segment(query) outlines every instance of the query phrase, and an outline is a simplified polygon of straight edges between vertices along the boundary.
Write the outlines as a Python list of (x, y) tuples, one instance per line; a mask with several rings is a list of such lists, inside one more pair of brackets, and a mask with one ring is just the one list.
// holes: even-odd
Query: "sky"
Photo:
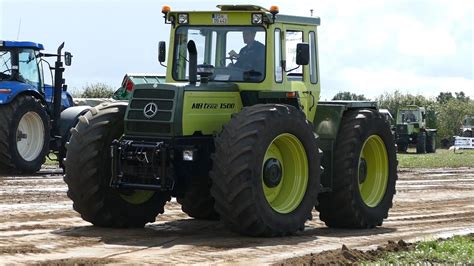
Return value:
[(79, 90), (87, 84), (102, 82), (118, 88), (125, 73), (165, 73), (165, 69), (159, 65), (157, 58), (157, 48), (159, 40), (169, 42), (169, 25), (164, 25), (161, 10), (162, 5), (169, 5), (172, 10), (216, 10), (216, 4), (254, 4), (268, 8), (272, 5), (278, 5), (281, 14), (309, 16), (312, 8), (314, 16), (321, 17), (321, 25), (318, 29), (319, 58), (321, 87), (321, 99), (329, 99), (339, 91), (348, 91), (374, 98), (383, 93), (390, 93), (398, 90), (404, 93), (420, 94), (434, 98), (441, 92), (462, 92), (474, 99), (474, 0), (372, 0), (348, 1), (344, 0), (252, 1), (193, 1), (175, 0), (171, 1), (143, 0), (126, 1), (122, 0), (0, 0), (0, 40), (28, 40), (43, 43), (47, 51), (54, 51), (63, 40), (66, 44), (66, 49), (74, 55), (73, 65), (66, 70), (66, 78), (70, 89)]

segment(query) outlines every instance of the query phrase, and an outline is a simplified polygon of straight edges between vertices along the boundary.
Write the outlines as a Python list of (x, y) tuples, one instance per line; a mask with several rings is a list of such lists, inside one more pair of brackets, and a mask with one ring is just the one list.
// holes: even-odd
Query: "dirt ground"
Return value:
[[(444, 169), (400, 170), (394, 206), (382, 227), (368, 230), (345, 230), (328, 228), (317, 218), (306, 224), (306, 229), (295, 236), (279, 238), (258, 238), (244, 237), (229, 231), (219, 222), (200, 221), (188, 218), (180, 209), (180, 205), (173, 201), (167, 204), (165, 214), (158, 217), (157, 222), (148, 225), (143, 229), (132, 229), (124, 230), (97, 228), (82, 220), (77, 213), (72, 210), (72, 203), (66, 196), (67, 188), (58, 169), (48, 168), (34, 176), (0, 177), (0, 260), (1, 264), (16, 263), (65, 264), (122, 263), (166, 263), (181, 264), (198, 263), (267, 264), (287, 262), (291, 258), (333, 250), (356, 249), (367, 250), (374, 249), (387, 243), (401, 243), (414, 241), (474, 232), (474, 168)], [(316, 210), (312, 216), (318, 217)], [(295, 261), (299, 264), (306, 261)]]

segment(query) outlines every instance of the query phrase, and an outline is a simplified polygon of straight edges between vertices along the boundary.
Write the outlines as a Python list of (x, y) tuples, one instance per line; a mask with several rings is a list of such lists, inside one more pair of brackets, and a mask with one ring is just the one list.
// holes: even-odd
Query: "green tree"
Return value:
[(338, 92), (333, 98), (333, 100), (349, 100), (364, 101), (368, 100), (363, 94), (357, 95), (357, 94), (346, 91), (344, 92)]
[(103, 83), (97, 83), (93, 84), (89, 84), (84, 87), (81, 96), (83, 98), (109, 98), (113, 96), (114, 90), (110, 85)]
[(458, 92), (460, 93), (456, 92), (455, 91), (456, 99), (464, 102), (469, 102), (470, 100), (471, 99), (467, 96), (465, 94), (463, 91)]
[(440, 92), (440, 93), (436, 98), (437, 102), (443, 104), (447, 103), (449, 100), (454, 99), (454, 98), (451, 92)]

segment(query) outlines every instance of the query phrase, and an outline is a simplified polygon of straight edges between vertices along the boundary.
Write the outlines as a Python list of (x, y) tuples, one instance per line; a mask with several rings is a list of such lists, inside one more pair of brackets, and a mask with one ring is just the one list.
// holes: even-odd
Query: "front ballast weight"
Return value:
[(111, 147), (111, 152), (112, 166), (111, 172), (110, 187), (121, 189), (130, 189), (160, 191), (172, 191), (175, 183), (174, 173), (171, 162), (174, 153), (164, 141), (158, 142), (149, 142), (129, 140), (113, 140)]

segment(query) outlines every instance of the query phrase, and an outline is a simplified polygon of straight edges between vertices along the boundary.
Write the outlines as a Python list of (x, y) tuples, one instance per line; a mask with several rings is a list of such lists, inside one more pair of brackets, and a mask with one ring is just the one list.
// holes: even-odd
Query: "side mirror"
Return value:
[(309, 44), (307, 43), (298, 43), (296, 49), (296, 64), (299, 65), (308, 65), (309, 63)]
[(72, 62), (72, 57), (73, 57), (71, 53), (69, 52), (65, 52), (64, 56), (65, 60), (65, 64), (66, 66), (70, 66)]
[(166, 59), (166, 43), (164, 41), (160, 41), (158, 47), (158, 60), (160, 63), (164, 63)]

